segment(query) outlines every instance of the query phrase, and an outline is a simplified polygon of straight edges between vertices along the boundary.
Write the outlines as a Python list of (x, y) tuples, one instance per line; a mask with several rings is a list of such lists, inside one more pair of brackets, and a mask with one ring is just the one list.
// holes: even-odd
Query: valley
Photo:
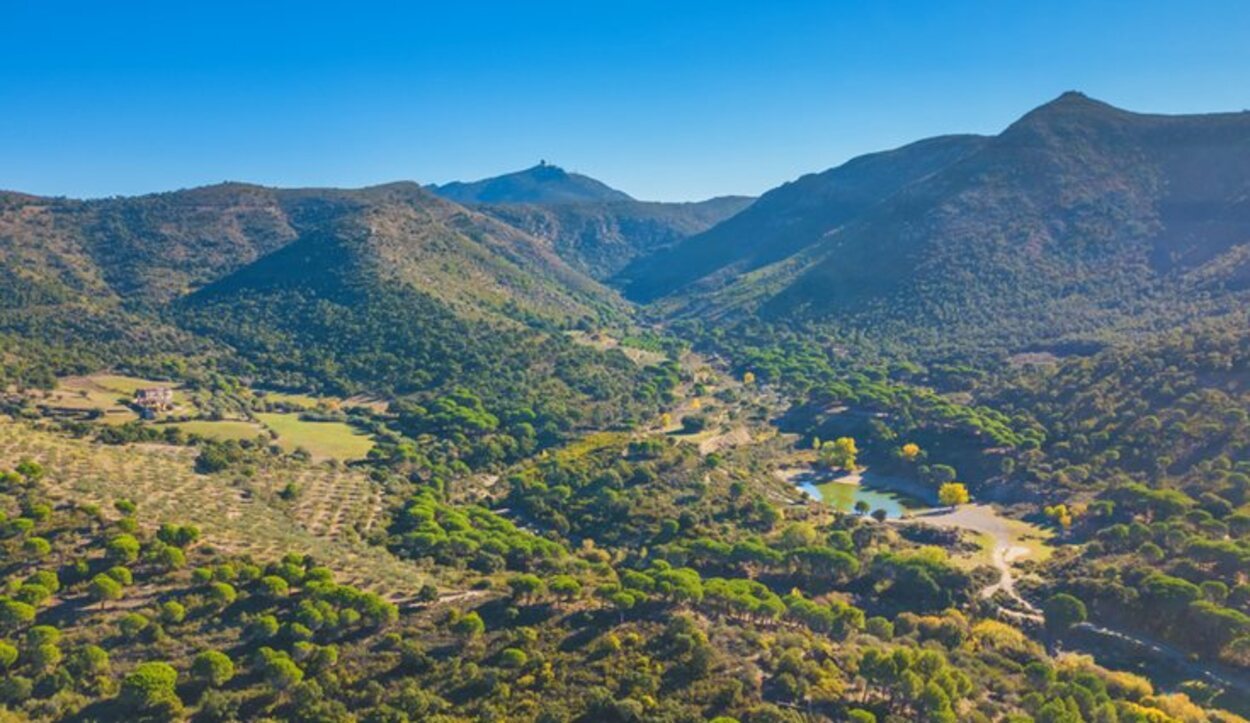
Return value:
[(1069, 92), (991, 136), (939, 136), (810, 174), (761, 195), (676, 204), (643, 202), (592, 178), (548, 164), (470, 183), (283, 189), (235, 183), (136, 197), (87, 200), (0, 194), (0, 690), (0, 720), (154, 720), (780, 722), (1234, 723), (1245, 720), (1250, 649), (1250, 322), (1246, 314), (1248, 115), (1139, 115)]

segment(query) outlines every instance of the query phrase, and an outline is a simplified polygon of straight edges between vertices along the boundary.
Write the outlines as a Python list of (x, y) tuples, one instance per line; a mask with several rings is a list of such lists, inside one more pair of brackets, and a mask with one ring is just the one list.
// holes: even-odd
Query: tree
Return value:
[(6, 670), (12, 666), (18, 659), (18, 651), (17, 647), (6, 641), (0, 639), (0, 671)]
[(941, 485), (938, 494), (939, 501), (942, 505), (953, 507), (963, 504), (967, 504), (970, 499), (969, 492), (964, 484), (957, 482), (948, 482)]
[(228, 583), (222, 582), (213, 582), (210, 586), (209, 598), (216, 604), (221, 607), (225, 607), (231, 605), (237, 598), (237, 592), (235, 588)]
[(124, 564), (133, 562), (139, 558), (140, 544), (136, 538), (128, 534), (119, 534), (108, 541), (106, 545), (106, 551), (110, 560)]
[(557, 575), (551, 581), (548, 586), (549, 590), (555, 595), (566, 601), (570, 601), (575, 599), (580, 595), (582, 588), (581, 583), (575, 578), (569, 575)]
[(900, 449), (900, 454), (901, 458), (908, 462), (915, 462), (920, 455), (922, 451), (918, 444), (907, 442)]
[(88, 594), (95, 600), (99, 602), (102, 610), (107, 601), (120, 599), (123, 592), (123, 585), (112, 577), (102, 573), (92, 578), (88, 586)]
[(472, 611), (454, 620), (452, 624), (452, 630), (457, 633), (469, 637), (473, 637), (479, 635), (485, 631), (485, 625), (481, 617), (476, 611)]
[(500, 663), (501, 667), (516, 669), (524, 668), (528, 661), (528, 657), (525, 652), (517, 648), (506, 648), (500, 654)]
[(850, 437), (841, 437), (831, 442), (825, 442), (820, 445), (820, 459), (828, 466), (853, 471), (856, 467), (858, 449), (855, 440)]
[(748, 371), (743, 374), (742, 380), (744, 385), (753, 385), (756, 380), (756, 376), (752, 371)]
[(539, 596), (545, 591), (545, 585), (541, 578), (532, 574), (524, 573), (510, 577), (507, 582), (514, 600), (525, 601)]
[(951, 466), (943, 464), (934, 464), (929, 469), (928, 476), (932, 483), (939, 485), (949, 482), (957, 480), (957, 471)]
[(110, 660), (106, 650), (96, 645), (86, 645), (78, 650), (74, 656), (72, 663), (81, 676), (92, 678), (98, 678), (108, 675), (110, 670)]
[(146, 662), (139, 665), (123, 679), (119, 697), (123, 704), (137, 710), (148, 711), (159, 709), (174, 712), (181, 710), (182, 704), (175, 691), (178, 674), (172, 666), (163, 662)]
[(1066, 593), (1058, 593), (1045, 601), (1043, 608), (1046, 629), (1053, 636), (1063, 633), (1075, 625), (1087, 621), (1087, 612), (1084, 603), (1076, 597)]
[(15, 600), (0, 600), (0, 626), (7, 628), (14, 628), (34, 622), (37, 610), (34, 606)]
[(191, 672), (194, 677), (206, 685), (214, 687), (219, 687), (230, 681), (234, 677), (235, 668), (231, 659), (223, 653), (215, 650), (209, 650), (198, 654), (192, 665)]
[(286, 597), (289, 592), (289, 585), (286, 580), (281, 577), (274, 575), (268, 575), (263, 577), (258, 581), (263, 591), (268, 597), (275, 598), (279, 598)]
[(115, 580), (124, 587), (133, 584), (133, 574), (129, 569), (123, 566), (115, 566), (104, 572), (104, 574)]
[(59, 647), (53, 643), (44, 643), (33, 648), (28, 654), (31, 665), (39, 672), (46, 673), (54, 669), (61, 662), (63, 655)]
[(174, 624), (181, 623), (185, 619), (186, 613), (185, 606), (178, 602), (170, 600), (163, 603), (160, 607), (160, 615), (161, 621), (167, 624)]
[(438, 600), (439, 596), (438, 588), (434, 585), (428, 582), (423, 584), (418, 591), (416, 599), (420, 602), (432, 602)]
[(291, 658), (287, 653), (264, 647), (260, 651), (260, 665), (261, 671), (266, 680), (275, 690), (284, 691), (300, 683), (304, 677), (304, 672)]
[(22, 550), (32, 556), (38, 558), (46, 557), (51, 551), (51, 545), (48, 540), (42, 537), (30, 537), (23, 541)]

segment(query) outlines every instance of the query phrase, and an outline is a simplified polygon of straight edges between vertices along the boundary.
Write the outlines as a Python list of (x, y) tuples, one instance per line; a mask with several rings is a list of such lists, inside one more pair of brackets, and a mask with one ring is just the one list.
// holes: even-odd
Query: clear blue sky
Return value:
[(945, 132), (997, 132), (1025, 111), (1071, 88), (1134, 110), (1165, 112), (1237, 111), (1250, 106), (1250, 1), (1095, 2), (1023, 1), (947, 2), (624, 1), (411, 3), (131, 2), (0, 0), (0, 188), (83, 197), (149, 192), (233, 180), (279, 185), (357, 186), (401, 179), (433, 182), (484, 177), (547, 160), (596, 177), (643, 199), (684, 200), (729, 193), (758, 193), (799, 175), (836, 165), (852, 156)]

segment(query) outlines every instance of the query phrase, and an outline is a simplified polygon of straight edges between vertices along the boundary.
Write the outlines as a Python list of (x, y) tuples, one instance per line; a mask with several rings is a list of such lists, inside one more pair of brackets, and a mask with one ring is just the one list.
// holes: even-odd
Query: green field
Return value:
[(299, 414), (279, 414), (265, 413), (256, 415), (261, 422), (279, 435), (279, 444), (290, 452), (301, 447), (317, 458), (330, 458), (344, 460), (359, 459), (365, 457), (375, 444), (371, 438), (347, 424), (339, 422), (311, 422), (300, 419)]
[(251, 422), (232, 420), (215, 421), (205, 420), (196, 420), (192, 421), (171, 423), (158, 426), (169, 426), (176, 427), (188, 434), (195, 434), (206, 438), (220, 440), (235, 440), (252, 439), (265, 434), (265, 429), (259, 425)]

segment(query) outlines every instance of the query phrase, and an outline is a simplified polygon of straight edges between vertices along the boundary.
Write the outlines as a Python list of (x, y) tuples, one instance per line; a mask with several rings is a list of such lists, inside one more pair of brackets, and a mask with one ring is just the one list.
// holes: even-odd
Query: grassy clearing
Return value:
[[(143, 523), (154, 527), (164, 522), (192, 523), (202, 527), (209, 542), (225, 550), (251, 554), (262, 560), (276, 559), (293, 550), (304, 552), (333, 569), (341, 579), (396, 598), (410, 595), (425, 579), (421, 571), (362, 540), (371, 531), (386, 524), (385, 503), (381, 490), (360, 472), (346, 468), (275, 460), (263, 464), (249, 477), (232, 471), (207, 476), (194, 472), (195, 448), (151, 444), (109, 446), (35, 429), (0, 417), (0, 469), (10, 469), (25, 457), (36, 460), (47, 469), (46, 483), (53, 497), (97, 504), (109, 514), (116, 499), (127, 498), (138, 502)], [(293, 500), (283, 501), (277, 494), (290, 483), (298, 490)]]
[[(101, 388), (119, 393), (126, 396), (131, 396), (140, 389), (154, 387), (171, 386), (170, 382), (156, 381), (142, 378), (105, 374), (97, 374), (86, 378), (93, 384)], [(174, 398), (177, 402), (177, 394)]]
[(657, 352), (632, 346), (623, 345), (615, 338), (601, 332), (591, 333), (578, 330), (572, 330), (565, 333), (573, 341), (578, 344), (591, 347), (601, 351), (606, 351), (612, 349), (618, 349), (637, 365), (644, 366), (659, 364), (666, 359), (665, 355)]
[(315, 458), (348, 460), (364, 458), (374, 445), (374, 440), (347, 424), (338, 422), (311, 422), (300, 419), (298, 414), (278, 414), (268, 413), (255, 415), (263, 424), (279, 435), (279, 444), (290, 452), (300, 447), (306, 450)]
[(234, 440), (254, 439), (259, 436), (266, 434), (266, 430), (261, 426), (252, 422), (229, 420), (218, 421), (204, 420), (189, 421), (164, 424), (159, 426), (170, 426), (178, 428), (188, 434), (194, 434), (207, 438), (221, 441)]
[(977, 550), (952, 557), (953, 563), (963, 569), (969, 570), (981, 566), (989, 566), (993, 564), (993, 555), (996, 544), (996, 539), (993, 535), (983, 532), (967, 531), (967, 535), (969, 540), (977, 545)]

